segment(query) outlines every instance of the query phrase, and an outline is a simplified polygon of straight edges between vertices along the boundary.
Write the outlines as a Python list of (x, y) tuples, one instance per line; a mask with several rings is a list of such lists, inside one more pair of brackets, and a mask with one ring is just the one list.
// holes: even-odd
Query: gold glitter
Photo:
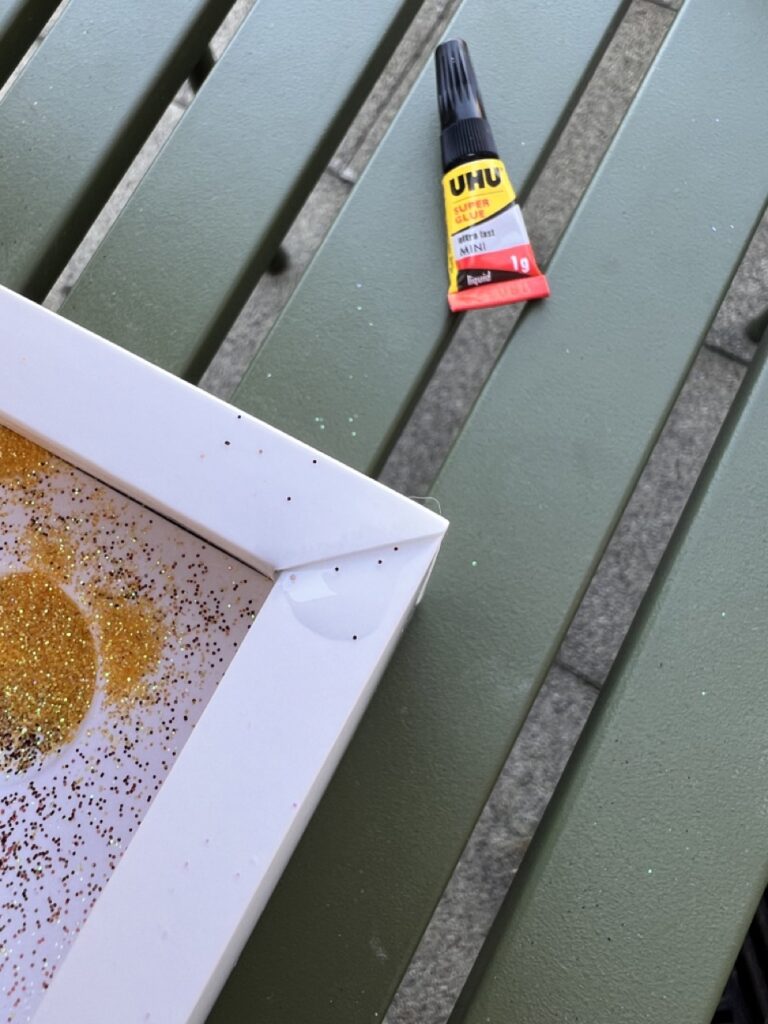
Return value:
[(158, 666), (163, 650), (165, 638), (162, 618), (148, 599), (139, 596), (128, 598), (109, 596), (99, 596), (94, 599), (95, 619), (99, 633), (99, 647), (106, 700), (112, 704), (123, 704), (127, 701), (147, 700), (152, 696), (148, 679)]
[(50, 574), (63, 582), (70, 582), (77, 564), (77, 550), (63, 530), (55, 530), (47, 533), (38, 528), (29, 527), (24, 533), (23, 539), (29, 551), (28, 564), (31, 569)]
[(6, 427), (0, 426), (0, 479), (11, 482), (23, 483), (41, 473), (49, 471), (58, 460), (42, 448)]
[(23, 771), (41, 756), (61, 746), (73, 737), (89, 708), (95, 689), (97, 664), (96, 651), (87, 621), (75, 602), (47, 575), (34, 571), (0, 576), (0, 731), (3, 766)]

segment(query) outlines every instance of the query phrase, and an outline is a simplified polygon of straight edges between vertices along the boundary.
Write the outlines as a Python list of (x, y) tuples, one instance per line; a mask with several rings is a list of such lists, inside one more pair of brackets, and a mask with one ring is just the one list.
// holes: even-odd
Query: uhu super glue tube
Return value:
[(442, 180), (448, 238), (449, 304), (452, 311), (482, 308), (541, 298), (550, 295), (547, 279), (537, 265), (514, 189), (497, 152), (466, 43), (456, 38), (441, 44), (436, 51), (437, 92), (441, 125), (441, 144), (444, 176)]

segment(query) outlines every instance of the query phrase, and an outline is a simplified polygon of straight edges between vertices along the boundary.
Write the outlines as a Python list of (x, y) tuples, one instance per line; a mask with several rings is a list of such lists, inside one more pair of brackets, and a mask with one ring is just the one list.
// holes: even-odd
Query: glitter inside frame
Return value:
[[(0, 426), (0, 674), (0, 734), (0, 852), (4, 895), (0, 923), (0, 1022), (29, 1021), (46, 988), (223, 675), (272, 585), (264, 576), (6, 429)], [(28, 691), (37, 683), (44, 697), (30, 701)]]

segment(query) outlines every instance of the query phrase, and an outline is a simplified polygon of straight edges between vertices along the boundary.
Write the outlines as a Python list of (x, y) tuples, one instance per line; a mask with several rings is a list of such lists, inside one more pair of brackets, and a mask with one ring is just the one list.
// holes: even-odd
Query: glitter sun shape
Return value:
[[(43, 477), (65, 465), (43, 449), (6, 428), (0, 427), (0, 481), (7, 490), (24, 492), (31, 510), (30, 520), (18, 544), (23, 569), (0, 576), (0, 772), (23, 773), (72, 741), (87, 715), (98, 689), (105, 706), (118, 714), (154, 697), (151, 680), (163, 654), (164, 618), (143, 590), (141, 579), (117, 565), (106, 583), (77, 578), (77, 569), (89, 560), (88, 552), (82, 550), (82, 537), (72, 536), (71, 523), (59, 521), (35, 489)], [(103, 559), (103, 550), (91, 554)]]

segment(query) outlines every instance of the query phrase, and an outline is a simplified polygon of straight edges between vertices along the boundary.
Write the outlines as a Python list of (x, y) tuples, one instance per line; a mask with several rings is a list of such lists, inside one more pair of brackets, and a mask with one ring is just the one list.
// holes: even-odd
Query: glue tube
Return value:
[(547, 297), (550, 293), (547, 280), (537, 265), (514, 189), (498, 154), (465, 40), (453, 39), (438, 46), (436, 53), (437, 92), (441, 126), (441, 144), (444, 175), (442, 181), (448, 237), (449, 305), (453, 312), (488, 307)]

